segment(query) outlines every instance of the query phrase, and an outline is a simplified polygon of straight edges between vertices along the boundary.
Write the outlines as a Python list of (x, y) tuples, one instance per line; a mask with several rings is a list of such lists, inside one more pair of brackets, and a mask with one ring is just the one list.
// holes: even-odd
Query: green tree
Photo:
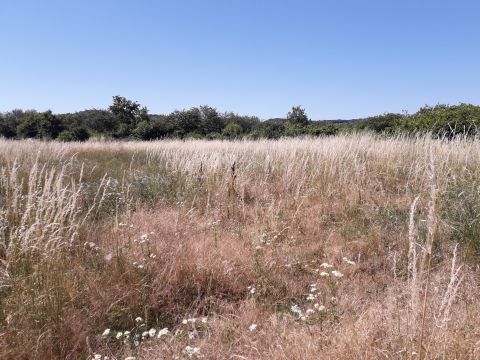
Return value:
[(125, 137), (130, 135), (139, 122), (144, 121), (149, 121), (148, 110), (146, 107), (142, 107), (138, 102), (132, 101), (120, 96), (113, 96), (113, 104), (109, 107), (109, 111), (116, 116), (119, 122), (118, 130), (114, 134), (114, 136), (121, 137)]
[(19, 137), (24, 138), (34, 138), (51, 139), (55, 139), (64, 128), (62, 123), (58, 116), (55, 116), (50, 110), (42, 113), (31, 113), (22, 119), (17, 128), (17, 133)]
[(221, 133), (225, 125), (224, 119), (220, 117), (216, 109), (209, 106), (204, 105), (199, 108), (201, 123), (202, 130), (203, 134), (216, 133)]
[(169, 115), (169, 119), (171, 123), (174, 130), (175, 135), (182, 138), (192, 133), (202, 133), (201, 124), (201, 117), (200, 110), (194, 107), (188, 110), (175, 111)]
[[(263, 122), (260, 127), (258, 133), (259, 137), (264, 137), (270, 139), (277, 139), (285, 135), (285, 124), (282, 122), (277, 121), (273, 120), (268, 120), (264, 122)], [(256, 135), (255, 133), (254, 136)]]
[(300, 107), (302, 106), (294, 106), (290, 112), (288, 112), (287, 116), (287, 120), (294, 124), (305, 125), (309, 124), (309, 120), (307, 115), (305, 111), (306, 110)]
[(228, 138), (232, 138), (231, 139), (240, 137), (243, 132), (243, 129), (239, 124), (235, 123), (229, 123), (222, 131), (222, 135)]

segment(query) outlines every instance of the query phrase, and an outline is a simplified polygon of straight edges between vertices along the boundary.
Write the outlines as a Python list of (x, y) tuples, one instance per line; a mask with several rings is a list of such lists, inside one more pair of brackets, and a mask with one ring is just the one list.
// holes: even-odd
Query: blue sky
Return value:
[(284, 116), (292, 105), (301, 104), (312, 119), (354, 118), (386, 112), (415, 111), (424, 104), (469, 102), (480, 104), (480, 1), (404, 0), (291, 0), (178, 0), (172, 1), (134, 0), (0, 0), (0, 112), (18, 108), (67, 112), (108, 106), (113, 95), (121, 95), (146, 105), (152, 113), (168, 113), (173, 110), (206, 104), (225, 110), (267, 118)]

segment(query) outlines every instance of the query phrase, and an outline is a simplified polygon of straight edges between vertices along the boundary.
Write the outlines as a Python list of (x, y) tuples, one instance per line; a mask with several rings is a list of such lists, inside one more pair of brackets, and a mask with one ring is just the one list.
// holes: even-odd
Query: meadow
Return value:
[(322, 138), (222, 141), (193, 140), (133, 141), (44, 142), (36, 140), (0, 140), (0, 359), (292, 359), (479, 359), (480, 351), (480, 141), (474, 138), (433, 139), (427, 135), (386, 137), (369, 134), (353, 134)]

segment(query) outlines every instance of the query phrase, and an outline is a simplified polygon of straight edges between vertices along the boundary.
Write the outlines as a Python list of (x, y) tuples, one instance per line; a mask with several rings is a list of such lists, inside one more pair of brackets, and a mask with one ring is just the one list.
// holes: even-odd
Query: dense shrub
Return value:
[(60, 133), (57, 139), (61, 141), (85, 141), (89, 139), (90, 135), (88, 131), (85, 127), (80, 126), (76, 126), (68, 130), (65, 130)]

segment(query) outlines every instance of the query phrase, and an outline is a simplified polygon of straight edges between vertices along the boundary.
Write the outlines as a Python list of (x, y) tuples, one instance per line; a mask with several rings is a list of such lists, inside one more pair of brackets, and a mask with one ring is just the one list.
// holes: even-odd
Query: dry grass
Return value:
[[(161, 359), (202, 357), (208, 359), (392, 359), (475, 359), (480, 357), (480, 305), (478, 300), (480, 245), (480, 208), (480, 142), (474, 140), (437, 141), (426, 137), (381, 139), (366, 134), (330, 138), (243, 142), (177, 141), (67, 144), (0, 140), (0, 234), (1, 238), (0, 319), (0, 358), (86, 358), (99, 354), (113, 358)], [(158, 329), (168, 328), (170, 333), (157, 337)]]

